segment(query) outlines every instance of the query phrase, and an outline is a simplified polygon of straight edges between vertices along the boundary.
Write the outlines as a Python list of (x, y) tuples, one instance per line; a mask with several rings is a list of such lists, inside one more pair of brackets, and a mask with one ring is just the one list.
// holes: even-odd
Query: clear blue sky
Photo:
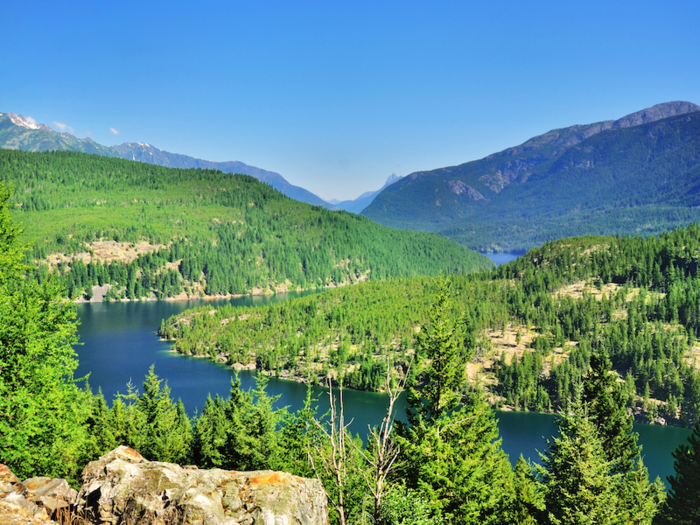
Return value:
[(59, 123), (102, 144), (145, 141), (161, 149), (215, 161), (236, 160), (275, 172), (325, 198), (348, 199), (381, 186), (388, 176), (458, 164), (498, 151), (554, 128), (617, 118), (660, 102), (686, 100), (700, 104), (700, 1), (641, 1), (337, 2), (333, 1), (161, 2), (40, 2), (11, 0), (2, 2), (3, 42), (0, 54), (0, 112), (16, 112), (57, 128)]

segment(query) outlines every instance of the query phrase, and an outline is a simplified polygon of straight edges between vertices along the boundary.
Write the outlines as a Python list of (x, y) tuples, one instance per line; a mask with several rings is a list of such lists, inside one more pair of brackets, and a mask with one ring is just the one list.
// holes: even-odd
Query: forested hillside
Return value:
[(58, 271), (72, 298), (90, 297), (96, 284), (108, 289), (107, 298), (127, 298), (241, 294), (279, 290), (316, 288), (398, 276), (463, 273), (492, 266), (489, 260), (437, 235), (393, 230), (377, 225), (365, 218), (345, 212), (333, 212), (294, 201), (252, 177), (226, 174), (218, 171), (171, 169), (118, 159), (68, 152), (32, 153), (4, 150), (0, 152), (0, 176), (14, 187), (13, 209), (24, 228), (24, 239), (32, 244), (27, 257), (34, 262), (33, 275), (42, 282), (50, 271)]
[[(558, 420), (558, 435), (549, 442), (540, 465), (518, 460), (513, 470), (500, 444), (496, 418), (480, 388), (467, 385), (468, 364), (482, 358), (485, 347), (479, 338), (484, 325), (527, 320), (542, 327), (539, 341), (550, 339), (560, 313), (576, 322), (564, 330), (582, 344), (584, 334), (599, 334), (595, 327), (634, 324), (632, 333), (650, 334), (654, 343), (649, 347), (664, 367), (662, 381), (674, 371), (673, 339), (681, 341), (675, 348), (683, 350), (688, 342), (684, 332), (697, 324), (697, 300), (691, 295), (696, 278), (700, 227), (679, 231), (654, 242), (631, 239), (584, 239), (552, 244), (497, 272), (456, 279), (453, 292), (443, 278), (438, 284), (428, 278), (357, 286), (361, 294), (347, 300), (363, 299), (371, 323), (349, 308), (350, 323), (329, 299), (345, 289), (319, 295), (333, 314), (324, 316), (355, 335), (353, 327), (364, 331), (367, 345), (372, 331), (387, 335), (377, 312), (383, 307), (390, 326), (405, 326), (400, 320), (416, 308), (423, 320), (412, 338), (417, 372), (405, 383), (388, 381), (390, 403), (384, 422), (369, 433), (367, 446), (346, 430), (341, 399), (326, 416), (319, 416), (310, 392), (304, 407), (294, 413), (275, 407), (278, 398), (267, 395), (265, 375), (258, 374), (256, 389), (243, 392), (238, 378), (232, 382), (229, 398), (208, 398), (201, 413), (190, 420), (181, 401), (173, 402), (169, 387), (150, 369), (139, 392), (130, 382), (109, 406), (99, 391), (96, 396), (74, 378), (76, 330), (74, 306), (62, 296), (54, 278), (40, 285), (21, 263), (20, 229), (10, 215), (9, 191), (0, 182), (0, 305), (0, 350), (0, 462), (23, 478), (38, 476), (66, 477), (73, 485), (85, 464), (124, 443), (152, 460), (239, 471), (271, 469), (319, 479), (328, 494), (331, 524), (371, 522), (385, 525), (611, 523), (687, 523), (688, 510), (698, 508), (697, 482), (700, 427), (674, 454), (676, 475), (669, 479), (673, 490), (667, 496), (660, 481), (650, 483), (627, 407), (630, 392), (611, 369), (607, 351), (596, 336), (581, 358), (591, 363), (575, 370), (583, 373)], [(580, 301), (579, 316), (568, 316), (553, 298), (597, 272), (603, 290), (626, 283), (628, 295), (618, 294), (627, 308), (601, 314), (595, 300)], [(311, 325), (318, 314), (309, 303), (289, 303), (285, 318)], [(684, 369), (680, 384), (686, 396), (679, 400), (682, 418), (696, 417), (684, 405), (694, 402), (695, 391)], [(407, 386), (407, 423), (394, 423), (392, 405)], [(60, 515), (63, 522), (88, 522), (92, 517), (70, 508)], [(257, 318), (242, 309), (227, 321), (229, 325)], [(676, 328), (676, 338), (655, 338), (657, 333)], [(639, 326), (635, 310), (641, 311), (648, 321)], [(482, 311), (477, 305), (489, 299)], [(272, 320), (270, 308), (262, 311)]]
[(362, 214), (388, 226), (438, 232), (468, 247), (482, 251), (524, 251), (552, 239), (590, 234), (601, 235), (628, 234), (655, 235), (700, 219), (698, 186), (700, 179), (700, 112), (695, 104), (677, 102), (660, 105), (618, 120), (554, 130), (514, 147), (479, 160), (452, 167), (411, 174), (382, 192)]
[[(700, 420), (700, 348), (695, 339), (700, 329), (700, 226), (694, 225), (657, 237), (584, 237), (549, 243), (496, 270), (450, 278), (454, 301), (450, 315), (462, 319), (467, 343), (475, 352), (475, 359), (467, 366), (470, 379), (488, 391), (493, 404), (522, 410), (554, 411), (567, 405), (596, 352), (606, 351), (624, 386), (626, 404), (649, 422), (658, 417), (677, 424), (691, 425)], [(353, 388), (381, 390), (388, 365), (397, 378), (404, 377), (413, 361), (410, 380), (419, 380), (428, 363), (423, 355), (415, 352), (415, 333), (428, 317), (438, 284), (433, 278), (412, 278), (369, 283), (348, 289), (336, 290), (258, 309), (205, 307), (184, 313), (163, 323), (160, 334), (176, 340), (175, 348), (184, 354), (204, 355), (229, 364), (251, 365), (284, 376), (315, 380), (329, 375)]]
[(124, 143), (113, 146), (105, 146), (97, 143), (90, 138), (80, 139), (68, 132), (58, 133), (45, 124), (38, 124), (31, 119), (27, 119), (20, 115), (9, 113), (0, 113), (0, 148), (36, 152), (42, 152), (55, 150), (64, 151), (75, 151), (133, 160), (172, 168), (221, 170), (226, 173), (252, 175), (257, 179), (270, 185), (292, 199), (332, 209), (338, 209), (307, 190), (291, 184), (279, 174), (237, 161), (215, 162), (161, 150), (147, 143)]

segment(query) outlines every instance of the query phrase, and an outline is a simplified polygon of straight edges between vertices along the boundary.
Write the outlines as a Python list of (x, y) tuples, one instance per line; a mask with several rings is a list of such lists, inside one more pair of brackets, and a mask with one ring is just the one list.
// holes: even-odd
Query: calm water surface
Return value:
[[(109, 402), (117, 392), (125, 393), (129, 380), (140, 389), (145, 375), (152, 364), (160, 377), (167, 380), (174, 399), (181, 398), (190, 414), (202, 408), (208, 394), (227, 397), (233, 373), (231, 369), (204, 359), (185, 357), (170, 352), (170, 344), (159, 340), (155, 333), (163, 319), (189, 308), (206, 304), (264, 305), (305, 294), (280, 294), (266, 297), (247, 297), (224, 301), (97, 303), (80, 305), (78, 311), (81, 322), (79, 329), (82, 344), (76, 347), (80, 363), (76, 376), (88, 375), (93, 391), (100, 387)], [(538, 452), (546, 451), (546, 439), (556, 433), (555, 417), (551, 415), (514, 412), (498, 412), (499, 427), (504, 449), (514, 463), (520, 454), (539, 462)], [(644, 456), (652, 478), (659, 476), (664, 480), (667, 475), (673, 473), (673, 462), (670, 453), (677, 445), (686, 441), (690, 430), (670, 427), (636, 425), (635, 430), (639, 432)], [(346, 390), (344, 394), (346, 420), (352, 420), (351, 431), (366, 434), (367, 425), (378, 425), (386, 412), (387, 398), (381, 394)], [(306, 395), (306, 385), (272, 378), (267, 389), (271, 395), (280, 395), (279, 406), (287, 406), (293, 411), (301, 407)], [(328, 395), (319, 387), (314, 387), (314, 395), (320, 399), (319, 413), (326, 412)], [(254, 373), (241, 372), (243, 388), (254, 386)], [(405, 404), (401, 402), (397, 415), (402, 418)]]
[(497, 266), (510, 262), (518, 258), (522, 254), (500, 253), (482, 253), (487, 257)]

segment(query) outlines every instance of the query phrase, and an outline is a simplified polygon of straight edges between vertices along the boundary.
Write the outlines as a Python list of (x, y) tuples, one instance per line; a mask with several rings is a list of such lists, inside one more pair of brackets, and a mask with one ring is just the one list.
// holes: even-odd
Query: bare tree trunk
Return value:
[(387, 368), (386, 387), (389, 398), (389, 405), (385, 416), (379, 428), (369, 428), (369, 437), (374, 446), (371, 454), (366, 450), (359, 449), (355, 444), (351, 442), (362, 456), (370, 467), (370, 473), (362, 473), (364, 479), (374, 498), (374, 516), (375, 523), (379, 518), (382, 498), (385, 491), (385, 482), (390, 473), (398, 467), (397, 460), (401, 451), (392, 434), (394, 422), (394, 406), (404, 390), (408, 371), (396, 388), (392, 390), (389, 362), (387, 358)]
[[(320, 469), (330, 478), (338, 493), (337, 500), (329, 499), (338, 512), (341, 525), (346, 525), (346, 518), (344, 504), (344, 492), (346, 488), (347, 466), (347, 452), (346, 447), (347, 427), (351, 423), (345, 424), (344, 415), (343, 394), (342, 383), (339, 389), (340, 410), (338, 412), (333, 394), (331, 381), (329, 378), (328, 382), (330, 401), (330, 431), (321, 424), (318, 420), (314, 419), (314, 423), (321, 431), (330, 445), (330, 451), (325, 447), (323, 442), (316, 444), (316, 452), (321, 461)], [(313, 461), (313, 457), (309, 453), (309, 459), (318, 479), (322, 481), (320, 473)]]

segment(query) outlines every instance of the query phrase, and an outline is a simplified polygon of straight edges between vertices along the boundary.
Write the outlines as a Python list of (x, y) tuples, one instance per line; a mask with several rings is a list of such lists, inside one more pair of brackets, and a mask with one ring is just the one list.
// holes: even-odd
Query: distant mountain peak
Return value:
[(379, 190), (366, 192), (362, 194), (354, 200), (338, 201), (336, 200), (330, 201), (341, 209), (353, 212), (354, 213), (359, 213), (373, 201), (375, 197), (381, 193), (384, 189), (403, 178), (402, 176), (392, 173), (387, 179), (384, 185)]
[(9, 117), (13, 124), (26, 128), (33, 130), (51, 130), (47, 125), (38, 123), (32, 118), (12, 113), (5, 114)]
[(395, 173), (392, 173), (387, 179), (383, 187), (386, 187), (403, 178), (403, 177)]
[(700, 106), (686, 101), (674, 101), (672, 102), (662, 103), (625, 116), (615, 121), (612, 125), (613, 128), (620, 128), (631, 127), (644, 124), (662, 119), (694, 112), (700, 111)]

